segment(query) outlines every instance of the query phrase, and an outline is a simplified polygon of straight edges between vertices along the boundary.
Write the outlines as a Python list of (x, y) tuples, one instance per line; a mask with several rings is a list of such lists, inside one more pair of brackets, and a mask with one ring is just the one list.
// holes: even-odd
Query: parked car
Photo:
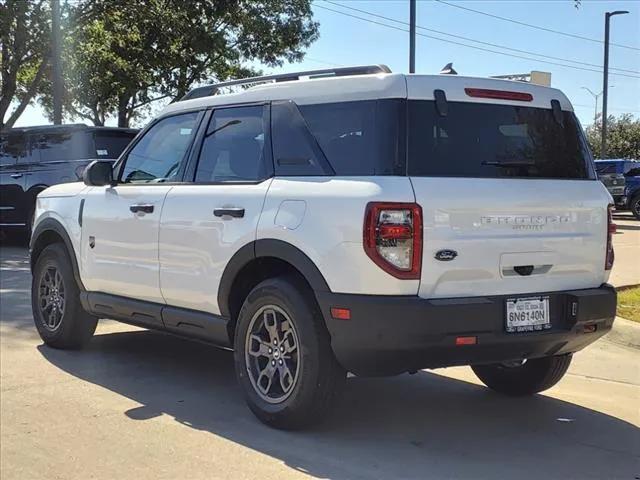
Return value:
[(394, 75), (384, 65), (331, 69), (242, 81), (261, 84), (233, 94), (213, 95), (222, 85), (199, 89), (188, 100), (172, 103), (126, 149), (115, 166), (96, 160), (85, 170), (84, 183), (53, 186), (39, 195), (31, 247), (33, 316), (43, 342), (55, 348), (79, 348), (91, 338), (98, 318), (108, 318), (206, 341), (234, 350), (236, 374), (249, 408), (261, 421), (279, 428), (299, 428), (320, 420), (346, 381), (347, 371), (360, 376), (391, 375), (424, 369), (468, 364), (487, 386), (506, 395), (531, 395), (556, 385), (568, 369), (573, 355), (612, 329), (617, 293), (607, 282), (613, 262), (611, 196), (597, 178), (586, 140), (568, 99), (559, 90), (520, 82), (441, 75)]
[(640, 162), (636, 160), (622, 159), (608, 159), (606, 160), (596, 160), (595, 163), (599, 178), (605, 185), (613, 197), (617, 208), (631, 210), (636, 219), (640, 220)]
[(70, 125), (25, 127), (3, 130), (0, 134), (0, 229), (30, 229), (37, 195), (49, 186), (67, 182), (76, 182), (81, 178), (85, 167), (94, 159), (115, 160), (137, 133), (136, 129), (129, 129), (105, 127), (90, 127), (83, 124), (70, 124)]

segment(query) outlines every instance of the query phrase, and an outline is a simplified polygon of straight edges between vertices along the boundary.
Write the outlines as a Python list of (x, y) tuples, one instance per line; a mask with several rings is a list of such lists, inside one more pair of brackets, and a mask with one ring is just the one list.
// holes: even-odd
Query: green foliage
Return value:
[[(607, 124), (607, 158), (619, 158), (640, 159), (640, 120), (627, 113), (619, 117), (609, 116)], [(599, 154), (601, 143), (602, 122), (600, 118), (594, 125), (590, 125), (586, 130), (587, 138), (590, 147), (595, 157), (600, 158)]]
[[(270, 66), (301, 60), (305, 50), (318, 36), (318, 24), (312, 21), (310, 0), (201, 0), (197, 1), (169, 0), (81, 0), (64, 6), (63, 32), (63, 69), (67, 91), (64, 114), (69, 118), (83, 118), (102, 125), (108, 116), (117, 115), (119, 126), (127, 126), (157, 99), (178, 99), (196, 84), (243, 77), (258, 73), (244, 66), (254, 60)], [(51, 86), (47, 84), (41, 102), (47, 111), (51, 111)]]
[[(1, 72), (0, 99), (0, 128), (13, 126), (26, 107), (31, 103), (38, 91), (49, 67), (50, 19), (49, 0), (0, 0), (0, 68)], [(14, 109), (10, 111), (13, 103)]]

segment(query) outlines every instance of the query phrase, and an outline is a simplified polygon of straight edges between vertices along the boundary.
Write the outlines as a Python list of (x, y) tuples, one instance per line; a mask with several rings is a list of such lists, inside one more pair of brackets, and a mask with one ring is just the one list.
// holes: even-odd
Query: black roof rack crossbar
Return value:
[(179, 100), (181, 101), (214, 95), (222, 88), (225, 87), (268, 82), (283, 82), (299, 80), (301, 76), (313, 78), (318, 77), (343, 76), (349, 76), (382, 73), (392, 73), (388, 66), (380, 64), (381, 65), (373, 65), (342, 67), (278, 74), (234, 80), (219, 83), (195, 88), (191, 90)]

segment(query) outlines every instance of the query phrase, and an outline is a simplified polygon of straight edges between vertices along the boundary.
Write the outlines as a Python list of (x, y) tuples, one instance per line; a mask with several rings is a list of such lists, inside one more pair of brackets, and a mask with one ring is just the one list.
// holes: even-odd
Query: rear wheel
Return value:
[(74, 277), (70, 261), (65, 247), (59, 243), (55, 243), (44, 248), (36, 262), (32, 279), (32, 307), (35, 324), (42, 340), (48, 345), (55, 348), (67, 349), (80, 348), (88, 342), (96, 329), (97, 319), (85, 311), (80, 302), (80, 293)]
[(321, 420), (345, 382), (346, 373), (338, 364), (331, 349), (329, 335), (312, 293), (293, 285), (301, 283), (292, 277), (280, 277), (263, 281), (252, 290), (245, 301), (239, 315), (235, 338), (234, 358), (238, 381), (243, 389), (248, 406), (261, 421), (276, 428), (287, 429), (299, 429)]
[(629, 206), (631, 211), (637, 220), (640, 220), (640, 193), (634, 196), (630, 201)]
[(486, 386), (500, 393), (512, 396), (520, 396), (531, 395), (549, 389), (561, 380), (571, 363), (572, 355), (544, 357), (537, 359), (532, 359), (520, 364), (511, 363), (482, 365), (476, 365), (472, 366), (473, 371)]

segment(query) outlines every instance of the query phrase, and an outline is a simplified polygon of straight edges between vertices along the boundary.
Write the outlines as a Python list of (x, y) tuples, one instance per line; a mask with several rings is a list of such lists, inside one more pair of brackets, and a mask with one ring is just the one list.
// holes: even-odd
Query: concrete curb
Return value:
[(620, 317), (616, 317), (612, 329), (604, 338), (613, 343), (640, 350), (640, 323), (630, 321)]

